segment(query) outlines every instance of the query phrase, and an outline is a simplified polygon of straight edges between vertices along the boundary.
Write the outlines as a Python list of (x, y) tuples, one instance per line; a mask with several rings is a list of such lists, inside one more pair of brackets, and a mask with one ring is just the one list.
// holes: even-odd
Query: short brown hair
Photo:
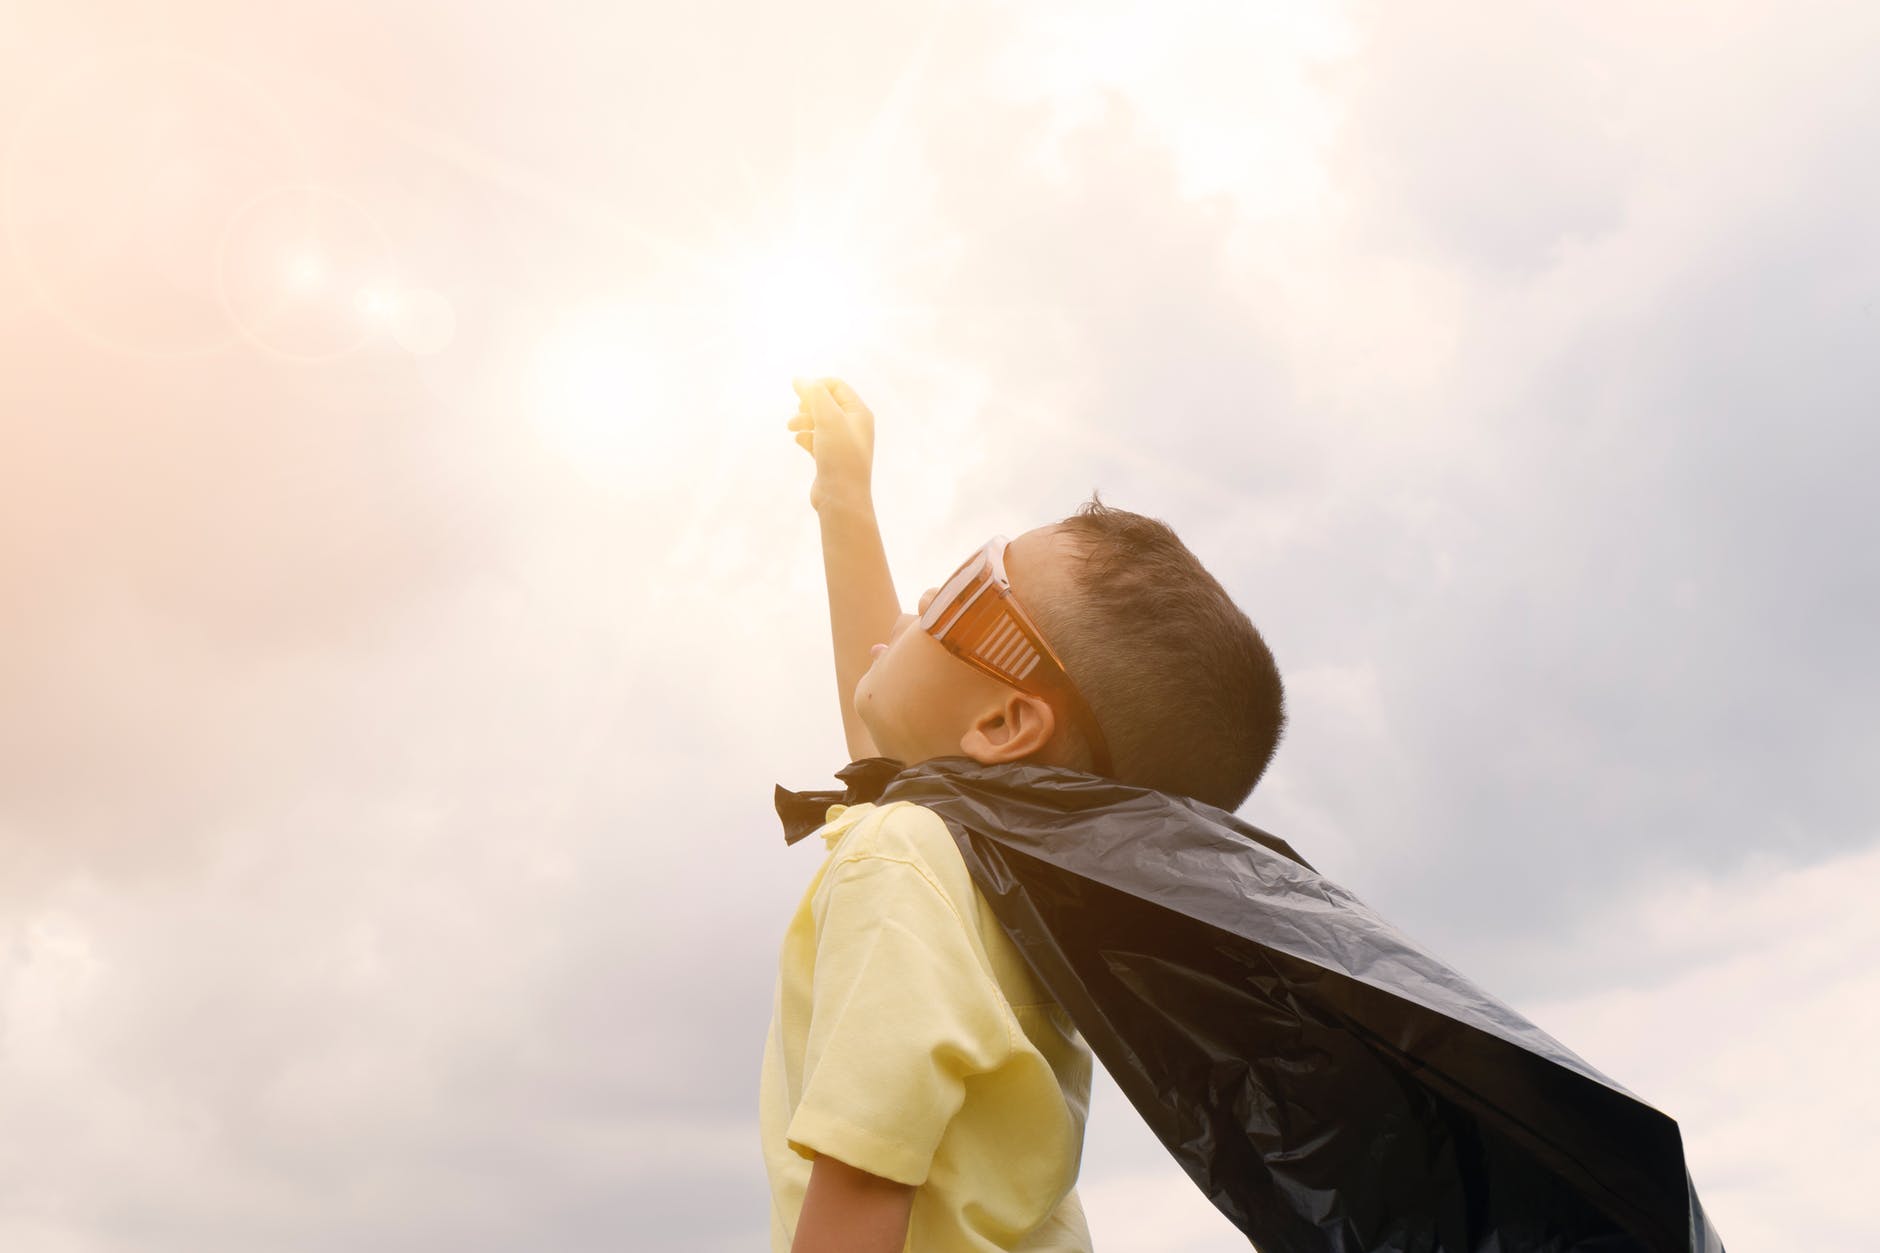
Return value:
[[(1118, 781), (1192, 797), (1231, 813), (1246, 801), (1277, 750), (1286, 720), (1282, 680), (1272, 654), (1251, 621), (1165, 522), (1105, 505), (1094, 489), (1090, 500), (1058, 525), (1074, 535), (1083, 560), (1073, 566), (1076, 595), (1031, 610), (1040, 630), (1062, 660), (1103, 728)], [(1080, 730), (1067, 737), (1075, 769), (1093, 770), (1089, 747)]]

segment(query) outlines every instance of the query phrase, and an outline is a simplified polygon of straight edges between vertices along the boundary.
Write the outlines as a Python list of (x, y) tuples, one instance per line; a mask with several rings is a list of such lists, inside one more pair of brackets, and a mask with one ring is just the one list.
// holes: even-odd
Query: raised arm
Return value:
[(789, 423), (798, 443), (814, 455), (817, 469), (810, 500), (819, 516), (829, 603), (838, 697), (850, 760), (879, 755), (877, 749), (854, 710), (852, 697), (871, 661), (870, 646), (887, 642), (900, 612), (876, 518), (872, 495), (873, 414), (841, 379), (795, 380), (801, 410)]

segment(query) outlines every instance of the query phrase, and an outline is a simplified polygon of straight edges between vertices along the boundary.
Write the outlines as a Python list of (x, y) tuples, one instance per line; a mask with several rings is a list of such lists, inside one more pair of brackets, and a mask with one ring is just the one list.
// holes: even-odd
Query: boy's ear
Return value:
[(1055, 715), (1048, 702), (1036, 696), (1015, 690), (1009, 690), (999, 703), (986, 706), (961, 738), (961, 753), (985, 765), (1016, 761), (1038, 755), (1052, 744), (1057, 729)]

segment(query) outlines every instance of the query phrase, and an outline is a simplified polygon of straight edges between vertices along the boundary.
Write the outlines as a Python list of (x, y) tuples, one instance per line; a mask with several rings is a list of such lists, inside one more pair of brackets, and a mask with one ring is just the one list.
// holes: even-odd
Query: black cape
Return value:
[(775, 792), (789, 844), (823, 826), (828, 804), (909, 801), (935, 811), (947, 823), (974, 881), (1007, 934), (1145, 1121), (1198, 1187), (1263, 1253), (1724, 1253), (1687, 1172), (1677, 1123), (1608, 1079), (1521, 1016), (1413, 944), (1346, 890), (1320, 875), (1282, 840), (1210, 804), (1064, 768), (940, 757), (912, 765), (876, 756), (840, 770), (844, 791)]

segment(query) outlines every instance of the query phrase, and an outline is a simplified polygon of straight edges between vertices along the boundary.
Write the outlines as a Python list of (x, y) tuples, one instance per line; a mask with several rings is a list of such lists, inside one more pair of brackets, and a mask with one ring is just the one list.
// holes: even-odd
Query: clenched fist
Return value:
[(870, 499), (875, 417), (848, 384), (837, 378), (792, 380), (799, 397), (799, 411), (787, 423), (799, 444), (813, 455), (817, 473), (810, 492), (811, 505), (819, 512), (830, 503), (864, 502)]

